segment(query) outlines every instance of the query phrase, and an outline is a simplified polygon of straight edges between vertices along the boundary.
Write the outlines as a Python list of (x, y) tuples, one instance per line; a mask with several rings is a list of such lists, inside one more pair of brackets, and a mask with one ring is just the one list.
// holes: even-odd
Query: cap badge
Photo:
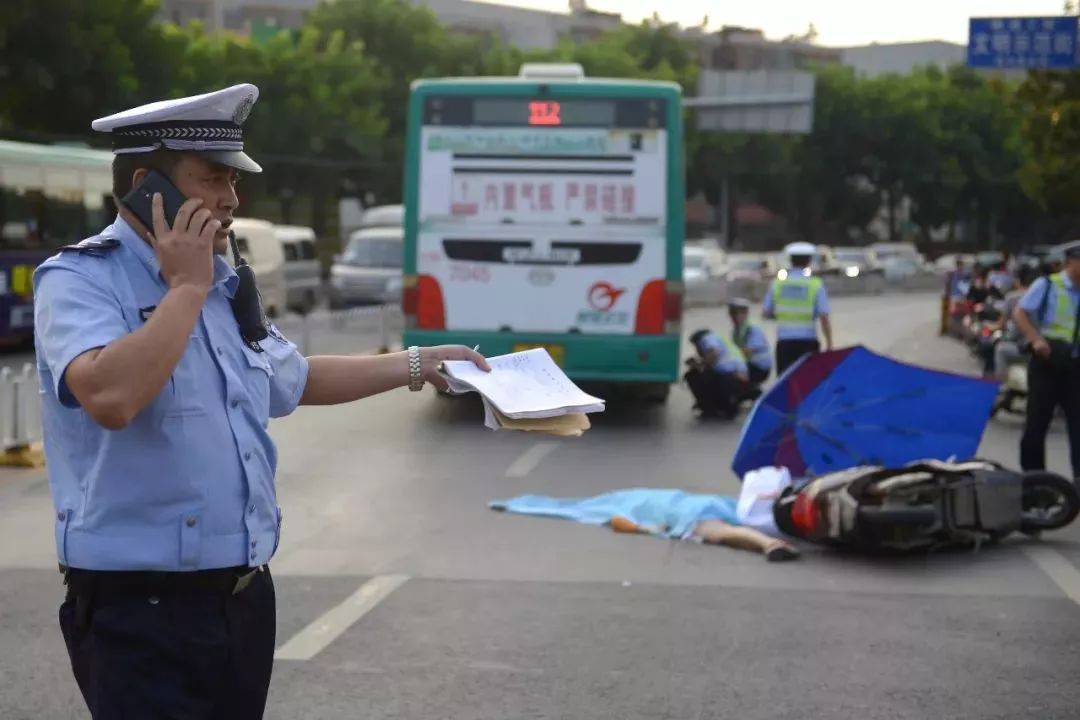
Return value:
[(233, 116), (233, 121), (239, 125), (244, 123), (248, 117), (252, 109), (255, 102), (254, 96), (252, 94), (248, 94), (239, 104)]

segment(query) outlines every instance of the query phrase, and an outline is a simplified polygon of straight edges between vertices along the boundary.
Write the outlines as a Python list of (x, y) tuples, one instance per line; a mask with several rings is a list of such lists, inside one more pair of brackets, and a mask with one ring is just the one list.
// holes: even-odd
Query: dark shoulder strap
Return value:
[(116, 238), (108, 236), (96, 236), (82, 241), (76, 244), (67, 245), (59, 248), (60, 252), (74, 252), (82, 254), (103, 255), (111, 251), (120, 246), (120, 241)]
[(1046, 284), (1037, 314), (1037, 320), (1040, 328), (1045, 325), (1046, 317), (1046, 313), (1048, 306), (1049, 296), (1051, 289), (1055, 286), (1051, 276), (1046, 276)]

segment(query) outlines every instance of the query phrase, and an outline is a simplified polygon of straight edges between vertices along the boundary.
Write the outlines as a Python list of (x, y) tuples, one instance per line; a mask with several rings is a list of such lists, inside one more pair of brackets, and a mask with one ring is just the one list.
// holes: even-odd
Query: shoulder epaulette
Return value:
[(120, 240), (110, 237), (92, 237), (75, 244), (63, 246), (58, 249), (62, 252), (74, 252), (85, 254), (102, 255), (116, 248), (121, 244)]

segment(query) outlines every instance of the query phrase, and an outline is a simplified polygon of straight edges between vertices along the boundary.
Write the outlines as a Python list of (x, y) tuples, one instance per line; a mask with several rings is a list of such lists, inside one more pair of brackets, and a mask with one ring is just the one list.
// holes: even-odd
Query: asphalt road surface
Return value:
[[(281, 720), (379, 718), (494, 720), (533, 718), (648, 720), (675, 718), (799, 719), (1077, 718), (1080, 706), (1080, 525), (1034, 541), (1015, 539), (995, 549), (890, 562), (862, 560), (809, 549), (798, 563), (773, 565), (745, 552), (624, 535), (562, 521), (497, 514), (487, 502), (524, 493), (583, 496), (637, 485), (735, 494), (738, 485), (729, 468), (740, 425), (696, 422), (686, 390), (678, 387), (665, 407), (639, 407), (613, 398), (584, 438), (563, 441), (486, 431), (477, 402), (399, 391), (352, 406), (306, 409), (271, 426), (280, 450), (279, 494), (285, 517), (283, 541), (273, 564), (279, 595), (278, 653), (267, 717)], [(55, 567), (49, 490), (42, 473), (9, 471), (0, 476), (0, 717), (4, 720), (85, 718), (55, 620), (62, 589)], [(967, 372), (978, 368), (962, 348), (935, 335), (936, 298), (926, 294), (834, 300), (839, 344), (858, 342), (918, 363)], [(1009, 417), (991, 422), (981, 453), (1015, 466), (1020, 421)], [(1068, 470), (1063, 428), (1055, 425), (1049, 447), (1054, 470)], [(727, 328), (722, 310), (697, 310), (685, 326)]]

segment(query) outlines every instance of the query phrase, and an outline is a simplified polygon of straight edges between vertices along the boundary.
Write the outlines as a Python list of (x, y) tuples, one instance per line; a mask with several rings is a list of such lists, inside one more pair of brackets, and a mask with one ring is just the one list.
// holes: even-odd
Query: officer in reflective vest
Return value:
[(768, 378), (772, 367), (772, 354), (767, 337), (761, 327), (751, 322), (749, 316), (750, 302), (743, 298), (733, 298), (729, 303), (729, 315), (733, 324), (732, 340), (742, 352), (747, 361), (749, 382), (753, 385), (760, 385)]
[(684, 377), (694, 397), (702, 418), (721, 417), (732, 418), (737, 414), (739, 405), (744, 400), (755, 398), (759, 393), (750, 386), (746, 359), (741, 351), (730, 338), (702, 329), (691, 335), (690, 340), (697, 352), (698, 357), (688, 360), (689, 369)]
[(788, 245), (784, 250), (790, 261), (790, 268), (781, 270), (766, 292), (763, 304), (763, 313), (766, 318), (774, 319), (778, 322), (776, 353), (777, 375), (781, 375), (792, 365), (804, 355), (821, 351), (816, 326), (820, 322), (827, 349), (831, 350), (833, 345), (827, 293), (822, 280), (812, 275), (811, 262), (817, 248), (809, 243), (799, 242)]
[(1080, 240), (1064, 247), (1065, 264), (1063, 271), (1036, 280), (1018, 304), (1013, 316), (1016, 326), (1030, 345), (1032, 356), (1029, 365), (1027, 415), (1020, 450), (1022, 470), (1045, 470), (1045, 439), (1056, 408), (1060, 402), (1065, 412), (1070, 448), (1070, 456), (1074, 478), (1080, 478)]

